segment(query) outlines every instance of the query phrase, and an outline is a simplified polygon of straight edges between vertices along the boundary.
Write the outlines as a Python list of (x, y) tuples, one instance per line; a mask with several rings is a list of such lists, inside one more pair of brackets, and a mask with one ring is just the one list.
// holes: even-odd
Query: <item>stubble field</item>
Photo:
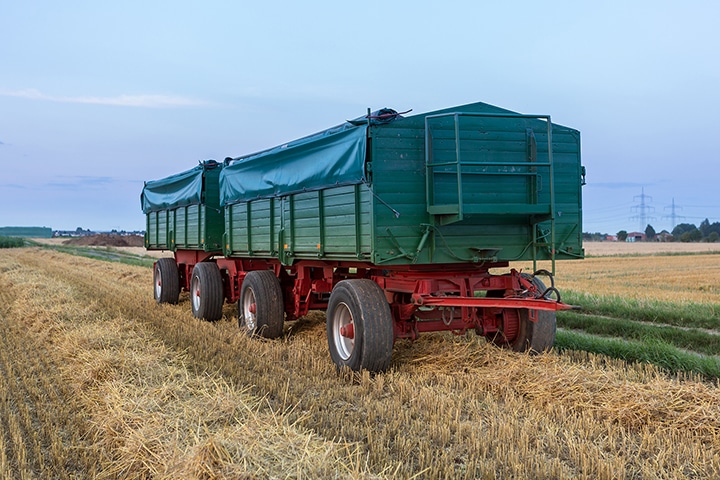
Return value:
[[(472, 336), (426, 335), (414, 343), (397, 342), (390, 371), (379, 375), (337, 373), (328, 355), (322, 312), (288, 325), (282, 339), (271, 341), (251, 340), (237, 331), (235, 305), (226, 305), (223, 319), (212, 324), (193, 319), (185, 293), (178, 306), (156, 305), (151, 296), (152, 269), (102, 261), (39, 248), (0, 249), (0, 431), (0, 478), (715, 478), (720, 476), (720, 391), (717, 378), (701, 373), (671, 373), (660, 367), (562, 347), (550, 354), (532, 357), (499, 350)], [(660, 312), (682, 310), (687, 322), (710, 316), (702, 331), (712, 331), (720, 296), (720, 254), (593, 258), (558, 265), (558, 287), (571, 299), (591, 304), (586, 316), (620, 320), (622, 313), (595, 312), (621, 299), (628, 317), (652, 308)], [(579, 330), (559, 317), (559, 341)], [(630, 320), (665, 327), (671, 319), (664, 318)]]

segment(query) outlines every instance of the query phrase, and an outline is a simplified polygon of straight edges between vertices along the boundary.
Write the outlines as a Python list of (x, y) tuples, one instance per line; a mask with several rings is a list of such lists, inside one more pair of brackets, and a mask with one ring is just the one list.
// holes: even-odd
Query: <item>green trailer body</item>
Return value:
[(219, 202), (219, 176), (223, 165), (213, 161), (206, 161), (194, 168), (160, 180), (146, 182), (141, 195), (141, 204), (146, 217), (145, 247), (149, 250), (195, 250), (207, 252), (220, 252), (222, 248), (223, 224), (223, 212)]
[[(482, 103), (477, 103), (423, 114), (404, 117), (389, 114), (379, 115), (381, 121), (355, 121), (265, 152), (227, 161), (220, 177), (221, 203), (225, 210), (224, 254), (228, 257), (276, 259), (288, 266), (300, 260), (360, 261), (389, 268), (395, 266), (570, 259), (583, 258), (581, 188), (583, 173), (580, 161), (580, 132), (552, 123), (547, 116), (522, 115)], [(269, 180), (261, 175), (271, 168), (278, 176)]]
[[(141, 199), (147, 219), (146, 248), (172, 250), (175, 258), (161, 258), (153, 265), (154, 298), (160, 303), (178, 303), (180, 292), (188, 292), (194, 317), (216, 320), (223, 316), (223, 302), (238, 303), (238, 326), (249, 335), (276, 338), (284, 333), (283, 323), (303, 318), (311, 310), (325, 310), (330, 358), (341, 369), (383, 371), (389, 367), (395, 339), (415, 339), (420, 332), (451, 331), (460, 334), (473, 331), (493, 344), (520, 352), (542, 352), (553, 348), (557, 311), (574, 307), (562, 303), (553, 279), (555, 261), (583, 258), (581, 186), (584, 182), (579, 131), (552, 123), (548, 115), (522, 115), (481, 102), (412, 116), (385, 109), (264, 151), (226, 160), (222, 165), (207, 161), (192, 170), (146, 184)], [(552, 273), (546, 269), (497, 271), (517, 260), (552, 261)], [(549, 277), (549, 287), (538, 277)]]

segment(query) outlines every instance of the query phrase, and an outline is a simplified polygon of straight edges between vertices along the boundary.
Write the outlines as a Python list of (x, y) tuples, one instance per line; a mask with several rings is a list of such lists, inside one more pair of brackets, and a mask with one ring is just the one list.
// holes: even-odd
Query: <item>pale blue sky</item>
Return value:
[(381, 107), (422, 112), (479, 101), (524, 113), (550, 114), (554, 121), (580, 130), (588, 183), (584, 190), (584, 231), (636, 230), (640, 190), (652, 197), (648, 220), (658, 231), (670, 227), (671, 201), (675, 199), (677, 222), (720, 221), (720, 92), (720, 1), (555, 2), (409, 1), (317, 2), (62, 1), (0, 1), (0, 225), (45, 225), (57, 229), (143, 229), (145, 221), (138, 201), (143, 182), (192, 168), (198, 160), (247, 154), (321, 130)]

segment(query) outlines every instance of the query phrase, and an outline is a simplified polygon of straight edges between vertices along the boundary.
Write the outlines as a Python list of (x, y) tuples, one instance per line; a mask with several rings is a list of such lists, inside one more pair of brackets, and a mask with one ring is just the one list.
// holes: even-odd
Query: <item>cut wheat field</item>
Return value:
[[(630, 298), (660, 301), (689, 302), (704, 302), (720, 304), (720, 247), (716, 253), (668, 254), (661, 252), (651, 254), (647, 253), (628, 255), (592, 256), (580, 261), (556, 262), (556, 282), (561, 291), (570, 290), (596, 295), (614, 295)], [(518, 262), (513, 267), (532, 273), (532, 262)], [(539, 268), (551, 269), (549, 262), (539, 262)]]
[[(152, 269), (85, 258), (39, 248), (0, 249), (0, 447), (0, 478), (259, 478), (643, 478), (720, 478), (720, 389), (717, 381), (695, 374), (669, 374), (655, 366), (565, 349), (538, 356), (515, 354), (487, 345), (481, 337), (431, 334), (413, 343), (398, 341), (389, 372), (380, 375), (337, 373), (328, 355), (322, 312), (287, 325), (281, 340), (251, 340), (237, 331), (235, 305), (226, 305), (223, 319), (212, 324), (192, 318), (186, 293), (177, 306), (157, 305), (152, 298)], [(711, 267), (698, 277), (712, 280), (686, 288), (679, 279), (685, 270), (662, 270), (673, 257), (658, 257), (656, 272), (626, 280), (603, 267), (609, 259), (591, 259), (559, 268), (559, 286), (582, 292), (592, 287), (597, 295), (618, 295), (611, 285), (643, 285), (637, 301), (668, 291), (676, 292), (673, 301), (718, 303), (717, 254), (683, 257)], [(663, 283), (660, 287), (650, 285), (653, 277)]]

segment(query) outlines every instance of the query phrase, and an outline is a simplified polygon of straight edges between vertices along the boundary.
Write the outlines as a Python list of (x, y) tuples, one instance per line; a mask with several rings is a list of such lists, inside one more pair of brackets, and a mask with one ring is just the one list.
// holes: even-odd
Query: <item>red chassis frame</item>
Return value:
[(237, 302), (244, 277), (251, 270), (272, 270), (279, 279), (284, 296), (286, 319), (290, 321), (300, 318), (313, 309), (326, 310), (332, 288), (340, 281), (355, 278), (370, 278), (382, 288), (390, 305), (394, 323), (394, 337), (415, 339), (420, 332), (451, 331), (462, 334), (471, 328), (481, 335), (491, 335), (497, 332), (503, 319), (516, 318), (520, 309), (528, 310), (530, 321), (537, 321), (538, 311), (557, 311), (575, 308), (561, 302), (550, 277), (551, 287), (541, 291), (531, 277), (514, 269), (505, 274), (490, 274), (489, 269), (509, 267), (507, 262), (476, 266), (439, 265), (384, 268), (361, 262), (337, 262), (301, 260), (290, 266), (285, 266), (273, 259), (226, 258), (219, 253), (190, 250), (177, 250), (174, 255), (179, 268), (181, 289), (188, 291), (193, 268), (199, 262), (212, 261), (216, 263), (222, 274), (225, 300), (229, 303)]

